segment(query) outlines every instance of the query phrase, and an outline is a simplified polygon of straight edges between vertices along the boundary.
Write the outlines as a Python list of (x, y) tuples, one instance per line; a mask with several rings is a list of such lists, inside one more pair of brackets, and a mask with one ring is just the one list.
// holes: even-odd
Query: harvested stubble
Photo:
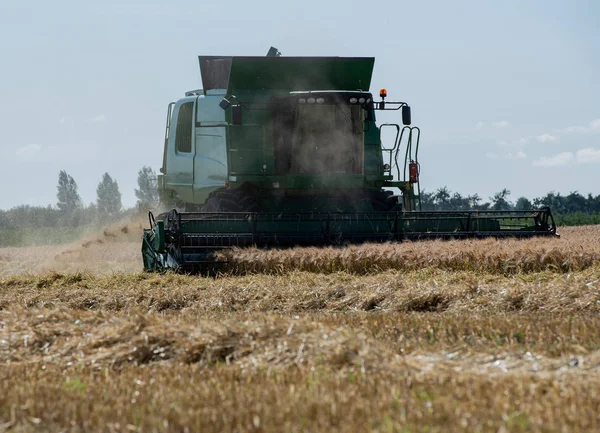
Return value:
[[(63, 371), (62, 367), (51, 365), (44, 370), (17, 366), (9, 373), (0, 367), (0, 389), (11, 386), (12, 396), (0, 395), (3, 415), (12, 431), (103, 431), (242, 432), (246, 431), (263, 432), (353, 432), (376, 431), (383, 432), (424, 431), (439, 432), (458, 431), (511, 432), (598, 431), (598, 380), (569, 376), (558, 379), (524, 380), (523, 376), (490, 377), (468, 374), (412, 374), (408, 371), (371, 373), (299, 368), (247, 374), (232, 366), (210, 370), (189, 366), (128, 367), (116, 374), (83, 370)], [(13, 408), (12, 413), (6, 409), (8, 404)]]
[[(13, 431), (61, 430), (78, 431), (378, 431), (557, 431), (592, 431), (599, 428), (600, 393), (598, 335), (599, 317), (593, 316), (572, 320), (549, 317), (464, 317), (424, 314), (358, 317), (336, 316), (307, 318), (264, 315), (206, 320), (190, 316), (167, 318), (154, 314), (125, 315), (111, 312), (14, 308), (0, 313), (2, 347), (0, 353), (0, 420)], [(537, 346), (526, 343), (521, 326)], [(493, 341), (503, 333), (513, 336), (505, 341)], [(564, 352), (554, 353), (552, 347), (562, 343)]]
[(172, 274), (117, 274), (110, 276), (95, 276), (88, 274), (64, 274), (54, 273), (41, 276), (10, 277), (0, 282), (0, 309), (22, 304), (30, 308), (66, 306), (75, 309), (94, 309), (120, 311), (184, 312), (212, 316), (225, 313), (244, 312), (248, 313), (276, 311), (286, 313), (381, 311), (392, 312), (441, 312), (466, 313), (483, 312), (494, 313), (520, 311), (572, 314), (579, 312), (600, 313), (600, 264), (584, 271), (566, 274), (548, 272), (506, 277), (489, 274), (443, 271), (432, 269), (403, 273), (390, 271), (374, 275), (357, 276), (345, 273), (329, 274), (295, 272), (284, 275), (269, 275), (261, 274), (238, 277), (204, 278)]
[(106, 367), (118, 369), (127, 364), (175, 363), (211, 367), (219, 364), (236, 365), (244, 370), (271, 369), (291, 366), (328, 367), (353, 367), (379, 370), (409, 367), (417, 371), (432, 369), (465, 371), (490, 374), (510, 371), (516, 374), (526, 372), (535, 364), (541, 373), (560, 370), (579, 356), (586, 359), (571, 373), (595, 375), (600, 367), (600, 319), (595, 314), (574, 318), (537, 315), (537, 323), (532, 324), (535, 315), (479, 316), (463, 317), (451, 314), (429, 315), (421, 313), (399, 316), (384, 314), (365, 316), (346, 315), (278, 316), (271, 314), (247, 315), (230, 315), (213, 320), (201, 319), (194, 315), (181, 315), (169, 318), (154, 314), (123, 314), (100, 311), (75, 311), (64, 308), (49, 310), (30, 310), (18, 308), (9, 311), (0, 311), (0, 363), (54, 364), (102, 369)]

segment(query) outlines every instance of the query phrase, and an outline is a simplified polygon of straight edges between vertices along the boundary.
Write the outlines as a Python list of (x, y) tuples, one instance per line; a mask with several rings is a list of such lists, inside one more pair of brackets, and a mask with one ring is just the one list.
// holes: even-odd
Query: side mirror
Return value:
[(407, 125), (405, 126), (411, 125), (411, 111), (410, 106), (406, 105), (402, 105), (402, 121), (403, 125)]
[(231, 108), (231, 123), (234, 125), (241, 125), (242, 123), (242, 106), (240, 105), (232, 105)]

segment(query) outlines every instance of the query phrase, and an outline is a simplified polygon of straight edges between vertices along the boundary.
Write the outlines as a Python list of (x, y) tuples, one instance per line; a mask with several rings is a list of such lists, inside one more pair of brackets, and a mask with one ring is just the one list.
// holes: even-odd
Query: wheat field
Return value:
[(142, 222), (119, 223), (69, 246), (0, 249), (0, 432), (66, 431), (153, 432), (375, 432), (454, 431), (509, 432), (600, 431), (600, 226), (561, 228), (561, 239), (438, 241), (316, 249), (308, 248), (278, 251), (232, 250), (222, 254), (228, 268), (216, 278), (170, 274), (149, 274), (141, 272), (140, 243)]

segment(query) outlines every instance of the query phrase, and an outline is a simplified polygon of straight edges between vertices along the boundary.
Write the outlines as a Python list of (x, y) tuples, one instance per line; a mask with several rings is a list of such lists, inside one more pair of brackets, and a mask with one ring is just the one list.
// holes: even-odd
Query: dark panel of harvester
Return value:
[(244, 90), (281, 90), (290, 91), (313, 90), (360, 90), (367, 91), (370, 87), (374, 63), (374, 57), (237, 57), (215, 56), (199, 56), (199, 60), (204, 90), (219, 89), (227, 89), (229, 95)]

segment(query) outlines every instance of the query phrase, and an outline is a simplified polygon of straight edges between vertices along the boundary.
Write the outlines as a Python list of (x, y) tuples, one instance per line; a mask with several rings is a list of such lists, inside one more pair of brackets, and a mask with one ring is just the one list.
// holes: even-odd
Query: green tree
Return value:
[(533, 204), (525, 197), (521, 197), (517, 199), (515, 206), (515, 210), (529, 210), (533, 209)]
[(102, 178), (102, 180), (98, 185), (96, 192), (97, 192), (97, 207), (98, 213), (102, 216), (114, 217), (122, 210), (121, 194), (116, 180), (113, 180), (109, 174), (105, 173)]
[(600, 195), (599, 195), (595, 197), (590, 193), (589, 192), (586, 198), (586, 206), (590, 213), (591, 212), (600, 212)]
[(469, 210), (471, 208), (470, 201), (471, 201), (470, 196), (463, 197), (460, 193), (456, 192), (457, 193), (453, 193), (449, 201), (450, 210), (461, 211)]
[(75, 181), (65, 170), (61, 170), (59, 174), (57, 190), (57, 200), (58, 198), (57, 206), (63, 213), (70, 213), (82, 207), (82, 201), (78, 193), (78, 187)]
[(447, 187), (445, 186), (440, 188), (435, 192), (434, 197), (436, 205), (438, 209), (445, 210), (449, 209), (450, 203), (451, 194)]
[(139, 187), (135, 190), (135, 194), (138, 200), (138, 208), (146, 210), (157, 206), (158, 200), (159, 200), (157, 178), (156, 174), (152, 168), (144, 165), (139, 171), (137, 181)]
[(430, 193), (425, 191), (426, 190), (422, 190), (420, 196), (420, 202), (422, 210), (435, 210), (436, 208), (435, 204), (434, 193)]
[(472, 195), (469, 195), (467, 198), (469, 205), (470, 209), (476, 209), (480, 206), (480, 202), (482, 201), (481, 197), (476, 193)]
[(569, 212), (566, 202), (566, 198), (559, 193), (552, 191), (548, 193), (547, 192), (546, 196), (539, 198), (534, 198), (533, 202), (536, 208), (546, 207), (550, 207), (553, 213), (558, 214), (565, 214)]
[(512, 204), (506, 199), (510, 195), (510, 191), (505, 188), (503, 190), (497, 193), (492, 197), (490, 197), (491, 202), (491, 210), (509, 210), (512, 208)]
[(568, 213), (584, 212), (588, 212), (591, 210), (587, 205), (586, 198), (577, 191), (574, 191), (565, 197), (565, 206)]

